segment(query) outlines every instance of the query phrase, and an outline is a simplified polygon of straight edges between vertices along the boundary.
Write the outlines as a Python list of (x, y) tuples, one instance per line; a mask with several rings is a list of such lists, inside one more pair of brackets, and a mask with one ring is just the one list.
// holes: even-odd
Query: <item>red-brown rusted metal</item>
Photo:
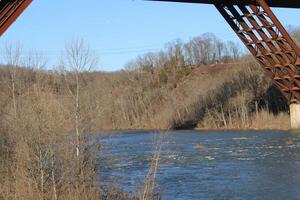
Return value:
[(33, 0), (0, 0), (0, 37), (9, 27), (21, 14), (29, 5), (32, 1)]
[(240, 3), (235, 4), (220, 0), (215, 3), (216, 7), (226, 20), (239, 37), (261, 65), (266, 73), (268, 77), (270, 77), (274, 83), (291, 103), (300, 102), (300, 50), (277, 18), (271, 10), (265, 0), (257, 0), (248, 4)]
[[(210, 4), (214, 4), (220, 2), (225, 2), (233, 4), (245, 4), (247, 5), (256, 1), (257, 0), (145, 0), (148, 1), (159, 1), (172, 2), (191, 3), (195, 3)], [(295, 8), (300, 8), (300, 1), (298, 0), (265, 0), (268, 5), (272, 7), (278, 7)]]

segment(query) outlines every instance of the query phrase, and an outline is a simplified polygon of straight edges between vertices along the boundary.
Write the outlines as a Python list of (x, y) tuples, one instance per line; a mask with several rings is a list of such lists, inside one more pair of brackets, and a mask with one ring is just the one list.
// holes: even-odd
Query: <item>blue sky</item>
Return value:
[[(96, 52), (99, 57), (99, 70), (112, 71), (121, 69), (129, 60), (134, 59), (137, 55), (152, 51), (156, 51), (164, 47), (166, 43), (175, 39), (179, 38), (185, 41), (195, 36), (208, 32), (212, 32), (218, 37), (223, 40), (229, 40), (238, 41), (237, 37), (214, 7), (210, 5), (171, 3), (151, 2), (147, 2), (139, 0), (35, 0), (25, 12), (10, 28), (0, 39), (1, 46), (6, 42), (20, 42), (24, 48), (24, 54), (32, 50), (42, 51), (48, 58), (48, 64), (50, 68), (57, 64), (66, 41), (80, 37), (84, 38)], [(284, 25), (300, 26), (300, 10), (294, 9), (273, 9)]]

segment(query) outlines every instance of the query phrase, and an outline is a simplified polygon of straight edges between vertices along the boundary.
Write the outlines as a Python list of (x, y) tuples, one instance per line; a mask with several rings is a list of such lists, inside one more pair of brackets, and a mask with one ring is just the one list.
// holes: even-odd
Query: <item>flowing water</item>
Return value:
[[(191, 199), (204, 200), (300, 200), (300, 133), (272, 131), (266, 132), (208, 132), (186, 131), (175, 131), (164, 135), (157, 175), (158, 192), (162, 194), (164, 199), (171, 200), (187, 200)], [(140, 188), (149, 170), (150, 161), (157, 142), (161, 138), (160, 134), (151, 132), (140, 132), (136, 131), (112, 134), (101, 139), (102, 149), (99, 153), (98, 163), (99, 179), (106, 181), (115, 179), (119, 185), (124, 187), (128, 191), (135, 191)], [(195, 150), (196, 145), (206, 146), (206, 150)]]

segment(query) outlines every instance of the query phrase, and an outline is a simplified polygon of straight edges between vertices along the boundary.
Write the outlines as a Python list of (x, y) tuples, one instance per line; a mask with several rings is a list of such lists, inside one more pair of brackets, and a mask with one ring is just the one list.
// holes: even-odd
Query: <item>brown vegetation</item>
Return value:
[(9, 46), (5, 47), (6, 63), (0, 69), (0, 170), (0, 199), (16, 200), (27, 199), (153, 199), (154, 184), (159, 157), (160, 147), (156, 151), (141, 195), (128, 195), (115, 188), (108, 193), (102, 194), (95, 175), (95, 162), (98, 146), (87, 133), (98, 132), (105, 130), (128, 129), (181, 129), (185, 128), (226, 129), (288, 129), (287, 103), (280, 93), (265, 77), (261, 69), (251, 57), (240, 54), (240, 47), (231, 42), (225, 43), (208, 33), (185, 43), (178, 40), (167, 45), (164, 51), (144, 55), (129, 63), (126, 70), (112, 73), (90, 71), (95, 62), (90, 50), (82, 41), (76, 41), (67, 46), (62, 64), (59, 70), (44, 70), (45, 60), (43, 56), (37, 53), (25, 59), (21, 57), (21, 48)]
[[(51, 199), (76, 199), (80, 200), (89, 199), (94, 200), (107, 199), (115, 200), (136, 199), (156, 199), (155, 194), (149, 195), (153, 190), (147, 191), (146, 196), (140, 195), (130, 195), (120, 190), (113, 189), (107, 193), (102, 193), (99, 183), (96, 179), (96, 153), (100, 147), (88, 133), (95, 129), (94, 120), (101, 114), (96, 106), (99, 105), (93, 91), (94, 87), (87, 90), (91, 75), (87, 71), (94, 62), (87, 45), (80, 40), (71, 43), (66, 49), (64, 66), (71, 70), (57, 72), (43, 70), (44, 63), (43, 56), (35, 54), (26, 59), (21, 59), (21, 47), (7, 46), (4, 51), (7, 56), (7, 64), (1, 67), (1, 85), (0, 90), (1, 94), (0, 117), (0, 199), (6, 200)], [(155, 178), (151, 177), (146, 180), (145, 185), (150, 181), (154, 182)], [(152, 160), (157, 160), (157, 153)]]
[[(139, 57), (135, 60), (128, 63), (126, 70), (112, 73), (107, 73), (89, 70), (95, 62), (92, 57), (81, 59), (92, 51), (90, 49), (82, 46), (80, 42), (67, 48), (60, 70), (45, 71), (40, 67), (31, 67), (42, 63), (37, 55), (29, 59), (33, 64), (17, 64), (9, 63), (1, 68), (0, 74), (3, 83), (1, 88), (2, 98), (2, 109), (11, 109), (15, 114), (17, 107), (23, 107), (22, 102), (27, 103), (27, 98), (33, 90), (40, 90), (43, 94), (52, 96), (58, 103), (69, 121), (65, 129), (75, 128), (78, 143), (83, 132), (100, 132), (101, 130), (156, 129), (208, 128), (260, 128), (255, 122), (261, 113), (270, 113), (274, 119), (282, 112), (287, 116), (287, 103), (280, 93), (265, 76), (255, 60), (250, 57), (241, 54), (239, 46), (231, 42), (225, 43), (219, 40), (209, 33), (184, 43), (179, 40), (168, 44), (165, 50), (157, 53), (150, 53)], [(76, 53), (76, 48), (83, 48), (81, 55)], [(15, 67), (12, 71), (11, 65), (20, 66), (31, 66), (24, 68)], [(268, 128), (288, 128), (288, 126), (272, 126)], [(74, 55), (79, 56), (78, 60), (74, 59)]]

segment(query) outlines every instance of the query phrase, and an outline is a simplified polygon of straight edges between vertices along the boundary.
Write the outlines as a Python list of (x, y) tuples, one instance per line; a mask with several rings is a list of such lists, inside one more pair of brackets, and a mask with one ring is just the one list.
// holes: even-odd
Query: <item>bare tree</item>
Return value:
[(16, 94), (17, 96), (16, 85), (17, 67), (19, 67), (19, 66), (21, 62), (21, 56), (22, 48), (20, 44), (20, 43), (13, 44), (7, 43), (6, 43), (3, 52), (4, 50), (4, 56), (5, 62), (8, 68), (9, 72), (9, 81), (8, 86), (10, 90), (12, 99), (13, 107), (13, 112), (14, 118), (17, 118), (17, 109)]
[(82, 131), (80, 125), (80, 119), (81, 115), (80, 108), (80, 103), (81, 81), (81, 73), (89, 71), (96, 65), (97, 61), (95, 55), (88, 44), (82, 39), (76, 39), (66, 43), (63, 63), (67, 70), (75, 79), (75, 90), (70, 90), (73, 97), (75, 101), (75, 106), (74, 110), (75, 114), (75, 121), (76, 143), (76, 155), (79, 156), (80, 154), (81, 133)]
[(229, 42), (228, 43), (228, 47), (230, 51), (231, 57), (232, 55), (233, 60), (237, 60), (240, 56), (241, 53), (240, 48), (238, 44), (231, 41)]
[(223, 53), (225, 46), (223, 42), (219, 40), (217, 40), (216, 44), (217, 52), (217, 56), (219, 60), (221, 60), (223, 56)]

